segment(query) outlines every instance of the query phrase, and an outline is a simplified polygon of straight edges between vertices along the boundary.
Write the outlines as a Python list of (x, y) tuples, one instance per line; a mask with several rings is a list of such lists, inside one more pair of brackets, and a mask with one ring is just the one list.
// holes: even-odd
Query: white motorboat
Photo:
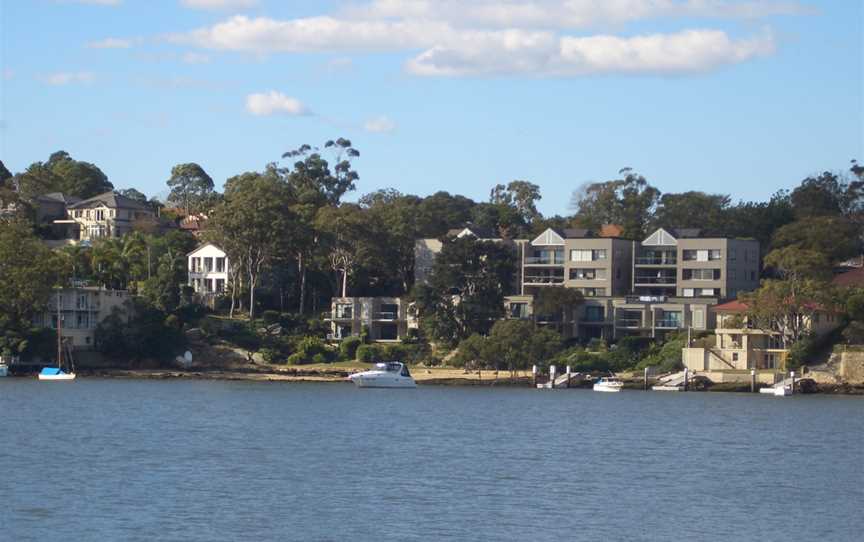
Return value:
[(789, 396), (793, 395), (793, 391), (791, 386), (787, 385), (779, 385), (777, 386), (761, 388), (759, 391), (763, 394), (767, 394), (777, 396)]
[(599, 380), (593, 384), (593, 390), (601, 392), (620, 392), (623, 388), (623, 382), (616, 378), (612, 377), (604, 377)]
[(416, 388), (416, 383), (411, 376), (407, 366), (400, 362), (390, 362), (388, 363), (377, 363), (374, 369), (353, 374), (347, 377), (351, 381), (359, 388)]

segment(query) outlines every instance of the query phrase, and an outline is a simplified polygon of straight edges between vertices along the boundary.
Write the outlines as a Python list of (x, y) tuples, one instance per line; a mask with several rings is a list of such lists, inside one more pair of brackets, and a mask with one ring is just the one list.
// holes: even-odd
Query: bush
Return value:
[(265, 310), (261, 315), (262, 320), (266, 325), (270, 325), (275, 324), (280, 322), (280, 312), (273, 310)]
[(342, 340), (342, 341), (339, 347), (341, 356), (347, 360), (354, 360), (356, 357), (358, 348), (361, 346), (362, 342), (360, 338), (355, 336), (351, 336)]
[(265, 362), (270, 363), (277, 363), (284, 358), (279, 351), (269, 348), (264, 348), (259, 351)]
[(382, 356), (380, 350), (376, 345), (370, 344), (363, 344), (358, 347), (356, 351), (356, 360), (365, 363), (375, 363), (381, 361)]
[(308, 363), (299, 352), (291, 355), (287, 359), (287, 364), (294, 365), (300, 365)]
[(599, 338), (593, 338), (588, 341), (587, 346), (587, 350), (594, 352), (604, 352), (608, 350), (607, 344), (603, 339)]
[(315, 354), (312, 359), (314, 363), (319, 364), (323, 364), (328, 363), (328, 359), (324, 354), (318, 353), (320, 354)]

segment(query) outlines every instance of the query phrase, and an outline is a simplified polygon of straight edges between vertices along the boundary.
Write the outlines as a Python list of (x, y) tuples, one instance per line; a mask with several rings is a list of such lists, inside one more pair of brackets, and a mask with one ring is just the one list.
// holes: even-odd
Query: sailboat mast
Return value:
[(62, 323), (61, 304), (61, 300), (60, 291), (56, 292), (57, 300), (57, 335), (58, 339), (57, 348), (57, 359), (58, 369), (62, 369)]

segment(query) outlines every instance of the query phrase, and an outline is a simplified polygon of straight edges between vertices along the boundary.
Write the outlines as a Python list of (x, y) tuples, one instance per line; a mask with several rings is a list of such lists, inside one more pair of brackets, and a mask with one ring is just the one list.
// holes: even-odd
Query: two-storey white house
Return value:
[(196, 293), (203, 296), (224, 293), (228, 285), (229, 277), (229, 263), (225, 252), (217, 246), (210, 242), (200, 246), (187, 255), (188, 285), (192, 287)]

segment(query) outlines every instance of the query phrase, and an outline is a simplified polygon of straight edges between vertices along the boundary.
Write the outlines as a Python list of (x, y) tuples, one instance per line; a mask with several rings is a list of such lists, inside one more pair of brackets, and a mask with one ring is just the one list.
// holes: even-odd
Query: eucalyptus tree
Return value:
[(171, 191), (168, 198), (168, 203), (182, 207), (187, 215), (205, 210), (204, 207), (214, 194), (214, 184), (212, 179), (201, 166), (196, 163), (185, 163), (174, 166), (171, 171), (171, 176), (166, 182)]

